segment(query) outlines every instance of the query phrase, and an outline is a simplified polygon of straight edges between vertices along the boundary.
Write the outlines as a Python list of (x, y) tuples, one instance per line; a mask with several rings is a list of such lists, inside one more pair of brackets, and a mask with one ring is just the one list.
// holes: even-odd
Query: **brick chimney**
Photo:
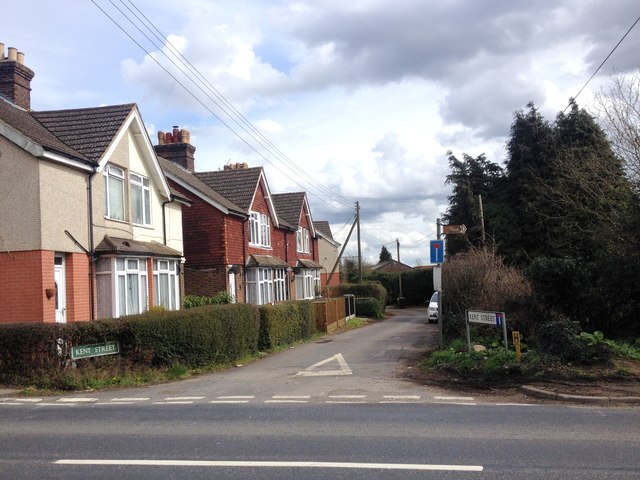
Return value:
[(158, 132), (158, 145), (153, 146), (157, 155), (173, 162), (181, 166), (190, 172), (194, 174), (194, 161), (195, 147), (189, 143), (190, 139), (190, 132), (185, 129), (180, 129), (176, 125), (171, 132)]
[(9, 47), (7, 56), (5, 56), (4, 44), (0, 42), (0, 95), (16, 105), (30, 111), (30, 101), (31, 81), (34, 76), (34, 72), (24, 65), (24, 53), (18, 51), (13, 47)]

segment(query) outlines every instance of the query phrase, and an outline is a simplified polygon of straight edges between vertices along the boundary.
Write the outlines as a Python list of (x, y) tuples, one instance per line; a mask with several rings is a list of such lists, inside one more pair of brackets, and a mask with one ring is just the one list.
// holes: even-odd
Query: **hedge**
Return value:
[(349, 294), (353, 295), (357, 298), (367, 298), (372, 297), (382, 302), (382, 305), (386, 305), (387, 301), (387, 290), (379, 283), (363, 283), (359, 284), (340, 284), (342, 285), (328, 287), (329, 296), (333, 297), (337, 297)]
[[(150, 311), (140, 315), (107, 320), (61, 324), (0, 324), (0, 382), (12, 384), (36, 384), (41, 386), (60, 388), (65, 373), (109, 368), (115, 371), (131, 369), (162, 368), (177, 364), (192, 368), (213, 364), (225, 364), (257, 352), (259, 332), (259, 312), (255, 306), (244, 304), (229, 305), (213, 305), (178, 311)], [(119, 341), (120, 354), (71, 361), (71, 346), (102, 343), (106, 341)]]
[(290, 344), (296, 341), (308, 338), (315, 332), (315, 312), (311, 301), (293, 301), (274, 305), (265, 305), (260, 307), (260, 331), (259, 346), (260, 350), (268, 350)]
[(356, 313), (358, 317), (366, 317), (371, 318), (380, 319), (384, 317), (384, 303), (377, 299), (372, 297), (367, 298), (360, 298), (356, 299)]

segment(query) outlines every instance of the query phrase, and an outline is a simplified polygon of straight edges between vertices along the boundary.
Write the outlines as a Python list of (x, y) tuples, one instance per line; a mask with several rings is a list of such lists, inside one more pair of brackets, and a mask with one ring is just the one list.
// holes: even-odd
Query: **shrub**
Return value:
[(357, 298), (365, 298), (372, 297), (382, 302), (382, 305), (386, 305), (387, 301), (387, 290), (379, 283), (363, 283), (361, 284), (343, 284), (336, 286), (331, 286), (327, 288), (328, 293), (330, 297), (336, 297), (348, 294), (354, 295)]
[(379, 299), (375, 298), (356, 298), (356, 312), (357, 316), (362, 317), (366, 317), (378, 319), (384, 318), (384, 304)]
[(231, 304), (233, 300), (232, 295), (226, 291), (222, 291), (212, 297), (191, 295), (186, 295), (183, 302), (183, 305), (185, 309), (197, 307), (206, 305), (221, 304)]
[(273, 305), (265, 305), (260, 307), (260, 323), (259, 346), (260, 350), (269, 350), (293, 343), (300, 340), (311, 337), (315, 330), (315, 312), (311, 301), (295, 301), (293, 302), (286, 302)]
[[(423, 306), (428, 300), (433, 292), (433, 272), (430, 270), (411, 270), (402, 273), (402, 295), (405, 300), (405, 305), (418, 305)], [(399, 296), (399, 275), (392, 273), (375, 272), (367, 274), (366, 280), (380, 283), (387, 290), (387, 304), (391, 305), (396, 303)]]

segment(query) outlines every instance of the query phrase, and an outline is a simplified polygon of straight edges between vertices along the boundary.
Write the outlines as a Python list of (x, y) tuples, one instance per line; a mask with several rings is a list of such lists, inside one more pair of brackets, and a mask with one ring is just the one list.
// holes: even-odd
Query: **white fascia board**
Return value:
[(177, 184), (189, 191), (191, 193), (225, 214), (230, 214), (229, 210), (225, 207), (212, 199), (198, 190), (194, 188), (180, 179), (168, 173), (167, 172), (166, 176)]
[(57, 153), (45, 150), (42, 157), (54, 162), (62, 164), (74, 168), (88, 172), (95, 171), (93, 166), (65, 156), (61, 155)]
[(310, 230), (312, 237), (315, 237), (316, 235), (315, 227), (313, 221), (307, 197), (306, 192), (302, 192), (304, 193), (303, 204), (303, 208), (302, 206), (303, 211), (306, 211), (306, 214), (308, 218), (308, 222), (310, 227)]
[(169, 186), (165, 176), (160, 166), (156, 155), (143, 123), (140, 115), (136, 106), (134, 106), (120, 128), (118, 132), (105, 152), (99, 163), (99, 167), (98, 171), (102, 171), (126, 133), (131, 127), (135, 139), (139, 140), (138, 144), (141, 148), (143, 158), (149, 169), (149, 176), (153, 178), (155, 184), (160, 186), (160, 192), (165, 198), (170, 199), (171, 197)]
[(251, 205), (253, 206), (253, 202), (255, 201), (255, 197), (260, 183), (264, 183), (264, 188), (267, 193), (266, 197), (271, 217), (273, 218), (275, 222), (274, 226), (279, 229), (280, 223), (272, 200), (272, 196), (263, 168), (261, 168), (261, 171), (257, 186), (252, 199)]

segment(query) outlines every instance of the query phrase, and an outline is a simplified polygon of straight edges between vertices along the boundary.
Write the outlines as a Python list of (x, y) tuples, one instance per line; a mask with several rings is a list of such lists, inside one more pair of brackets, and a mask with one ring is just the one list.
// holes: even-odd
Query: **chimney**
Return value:
[(249, 167), (248, 163), (244, 162), (240, 163), (239, 162), (235, 163), (231, 163), (224, 165), (223, 170), (241, 170), (248, 169)]
[(24, 53), (18, 51), (13, 47), (9, 47), (7, 56), (5, 56), (4, 44), (0, 43), (0, 96), (2, 96), (16, 105), (30, 111), (30, 103), (31, 81), (34, 76), (34, 72), (24, 65)]
[(158, 145), (153, 146), (157, 155), (173, 162), (181, 166), (190, 172), (194, 174), (194, 161), (195, 147), (189, 143), (190, 139), (190, 134), (188, 130), (182, 129), (174, 125), (172, 132), (158, 132)]

